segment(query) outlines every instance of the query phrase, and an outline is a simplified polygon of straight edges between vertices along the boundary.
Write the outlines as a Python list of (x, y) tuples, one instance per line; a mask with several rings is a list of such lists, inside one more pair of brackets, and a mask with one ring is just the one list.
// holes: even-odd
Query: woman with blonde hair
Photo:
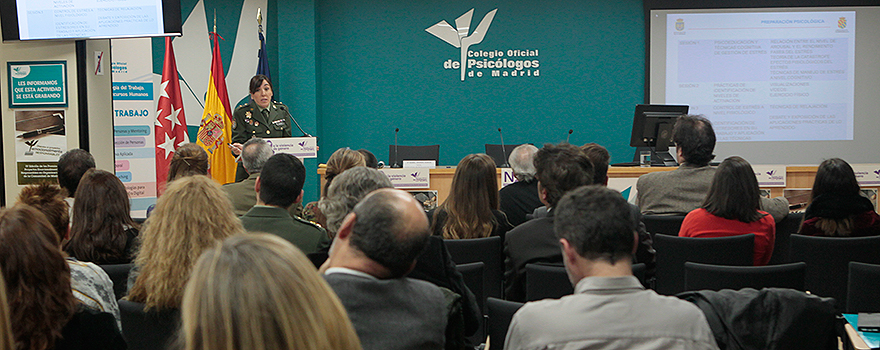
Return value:
[(450, 192), (443, 204), (428, 214), (432, 222), (431, 227), (434, 235), (441, 236), (445, 239), (456, 239), (483, 238), (493, 236), (502, 236), (513, 227), (509, 222), (506, 215), (499, 210), (499, 199), (496, 166), (492, 158), (485, 154), (472, 154), (463, 158), (456, 168), (451, 186)]
[(185, 284), (196, 261), (203, 251), (211, 247), (217, 242), (231, 235), (245, 233), (240, 221), (234, 214), (230, 201), (217, 183), (208, 177), (199, 175), (180, 178), (170, 183), (164, 195), (159, 197), (156, 208), (145, 224), (145, 228), (141, 235), (141, 245), (134, 262), (136, 278), (126, 298), (131, 301), (144, 303), (146, 308), (171, 309), (180, 307)]
[[(356, 167), (361, 167), (366, 166), (365, 157), (359, 152), (346, 147), (336, 150), (330, 157), (327, 162), (324, 176), (325, 182), (322, 188), (322, 198), (327, 195), (329, 187), (334, 178), (346, 170)], [(327, 227), (327, 219), (320, 210), (317, 201), (308, 203), (304, 208), (302, 214), (303, 219), (314, 222), (325, 228)]]
[(237, 350), (290, 349), (309, 350), (327, 349), (336, 350), (362, 348), (343, 306), (327, 284), (317, 273), (309, 260), (289, 242), (270, 234), (235, 235), (205, 252), (199, 260), (186, 287), (182, 311), (182, 333), (186, 350)]

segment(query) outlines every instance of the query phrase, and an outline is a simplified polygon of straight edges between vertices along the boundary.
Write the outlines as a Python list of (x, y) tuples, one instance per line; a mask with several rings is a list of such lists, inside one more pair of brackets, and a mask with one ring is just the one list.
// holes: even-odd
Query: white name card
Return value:
[(265, 140), (271, 145), (274, 152), (290, 154), (299, 158), (317, 158), (317, 141), (315, 137), (292, 137), (288, 138), (266, 138)]
[(379, 170), (385, 174), (395, 188), (404, 189), (425, 189), (430, 188), (430, 177), (428, 168), (412, 168), (400, 169), (384, 168)]
[(405, 168), (423, 168), (432, 169), (436, 168), (436, 161), (432, 160), (404, 160), (402, 167)]
[(752, 165), (756, 177), (759, 185), (759, 187), (786, 187), (786, 165)]
[(501, 168), (502, 172), (501, 173), (502, 187), (504, 187), (517, 181), (511, 168)]
[(880, 185), (880, 164), (851, 164), (857, 180), (860, 186), (876, 186)]

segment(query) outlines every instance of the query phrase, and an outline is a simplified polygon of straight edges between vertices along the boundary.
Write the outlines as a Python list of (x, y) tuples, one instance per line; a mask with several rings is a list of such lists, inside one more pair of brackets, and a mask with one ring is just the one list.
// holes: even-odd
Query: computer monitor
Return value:
[[(685, 105), (647, 105), (641, 104), (636, 106), (634, 116), (632, 133), (630, 145), (634, 147), (647, 147), (651, 150), (652, 156), (652, 166), (676, 166), (677, 164), (674, 158), (668, 152), (668, 147), (673, 144), (672, 137), (672, 129), (678, 117), (688, 113), (689, 106)], [(638, 148), (635, 155), (638, 157)]]
[(511, 167), (508, 163), (508, 159), (513, 149), (521, 145), (522, 144), (506, 144), (502, 145), (498, 144), (485, 144), (485, 150), (486, 154), (490, 156), (496, 164), (496, 167), (500, 168), (505, 167)]

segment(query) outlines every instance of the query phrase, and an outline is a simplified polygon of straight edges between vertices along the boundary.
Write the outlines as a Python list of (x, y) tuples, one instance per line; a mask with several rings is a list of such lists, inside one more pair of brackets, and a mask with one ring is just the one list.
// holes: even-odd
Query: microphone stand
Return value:
[(503, 157), (504, 162), (501, 165), (501, 167), (509, 167), (503, 138), (503, 134), (500, 127), (499, 126), (498, 131), (500, 135), (501, 145)]
[(395, 152), (394, 163), (391, 168), (401, 168), (401, 165), (399, 164), (398, 145), (398, 136), (399, 128), (395, 128)]

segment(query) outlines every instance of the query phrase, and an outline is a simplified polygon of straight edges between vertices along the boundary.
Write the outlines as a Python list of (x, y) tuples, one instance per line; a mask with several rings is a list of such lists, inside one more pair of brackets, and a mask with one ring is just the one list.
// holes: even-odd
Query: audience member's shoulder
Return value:
[(317, 232), (324, 233), (326, 232), (326, 230), (315, 223), (308, 221), (296, 216), (291, 216), (294, 221), (306, 227), (311, 230), (313, 230)]
[(536, 232), (536, 230), (542, 230), (548, 226), (552, 226), (553, 217), (538, 217), (527, 221), (515, 227), (507, 232), (505, 240), (509, 241), (511, 238), (516, 239), (523, 237)]
[(93, 263), (80, 261), (70, 258), (66, 259), (71, 272), (71, 278), (81, 281), (88, 280), (93, 280), (96, 282), (107, 282), (111, 281), (109, 277), (105, 271), (97, 265)]

